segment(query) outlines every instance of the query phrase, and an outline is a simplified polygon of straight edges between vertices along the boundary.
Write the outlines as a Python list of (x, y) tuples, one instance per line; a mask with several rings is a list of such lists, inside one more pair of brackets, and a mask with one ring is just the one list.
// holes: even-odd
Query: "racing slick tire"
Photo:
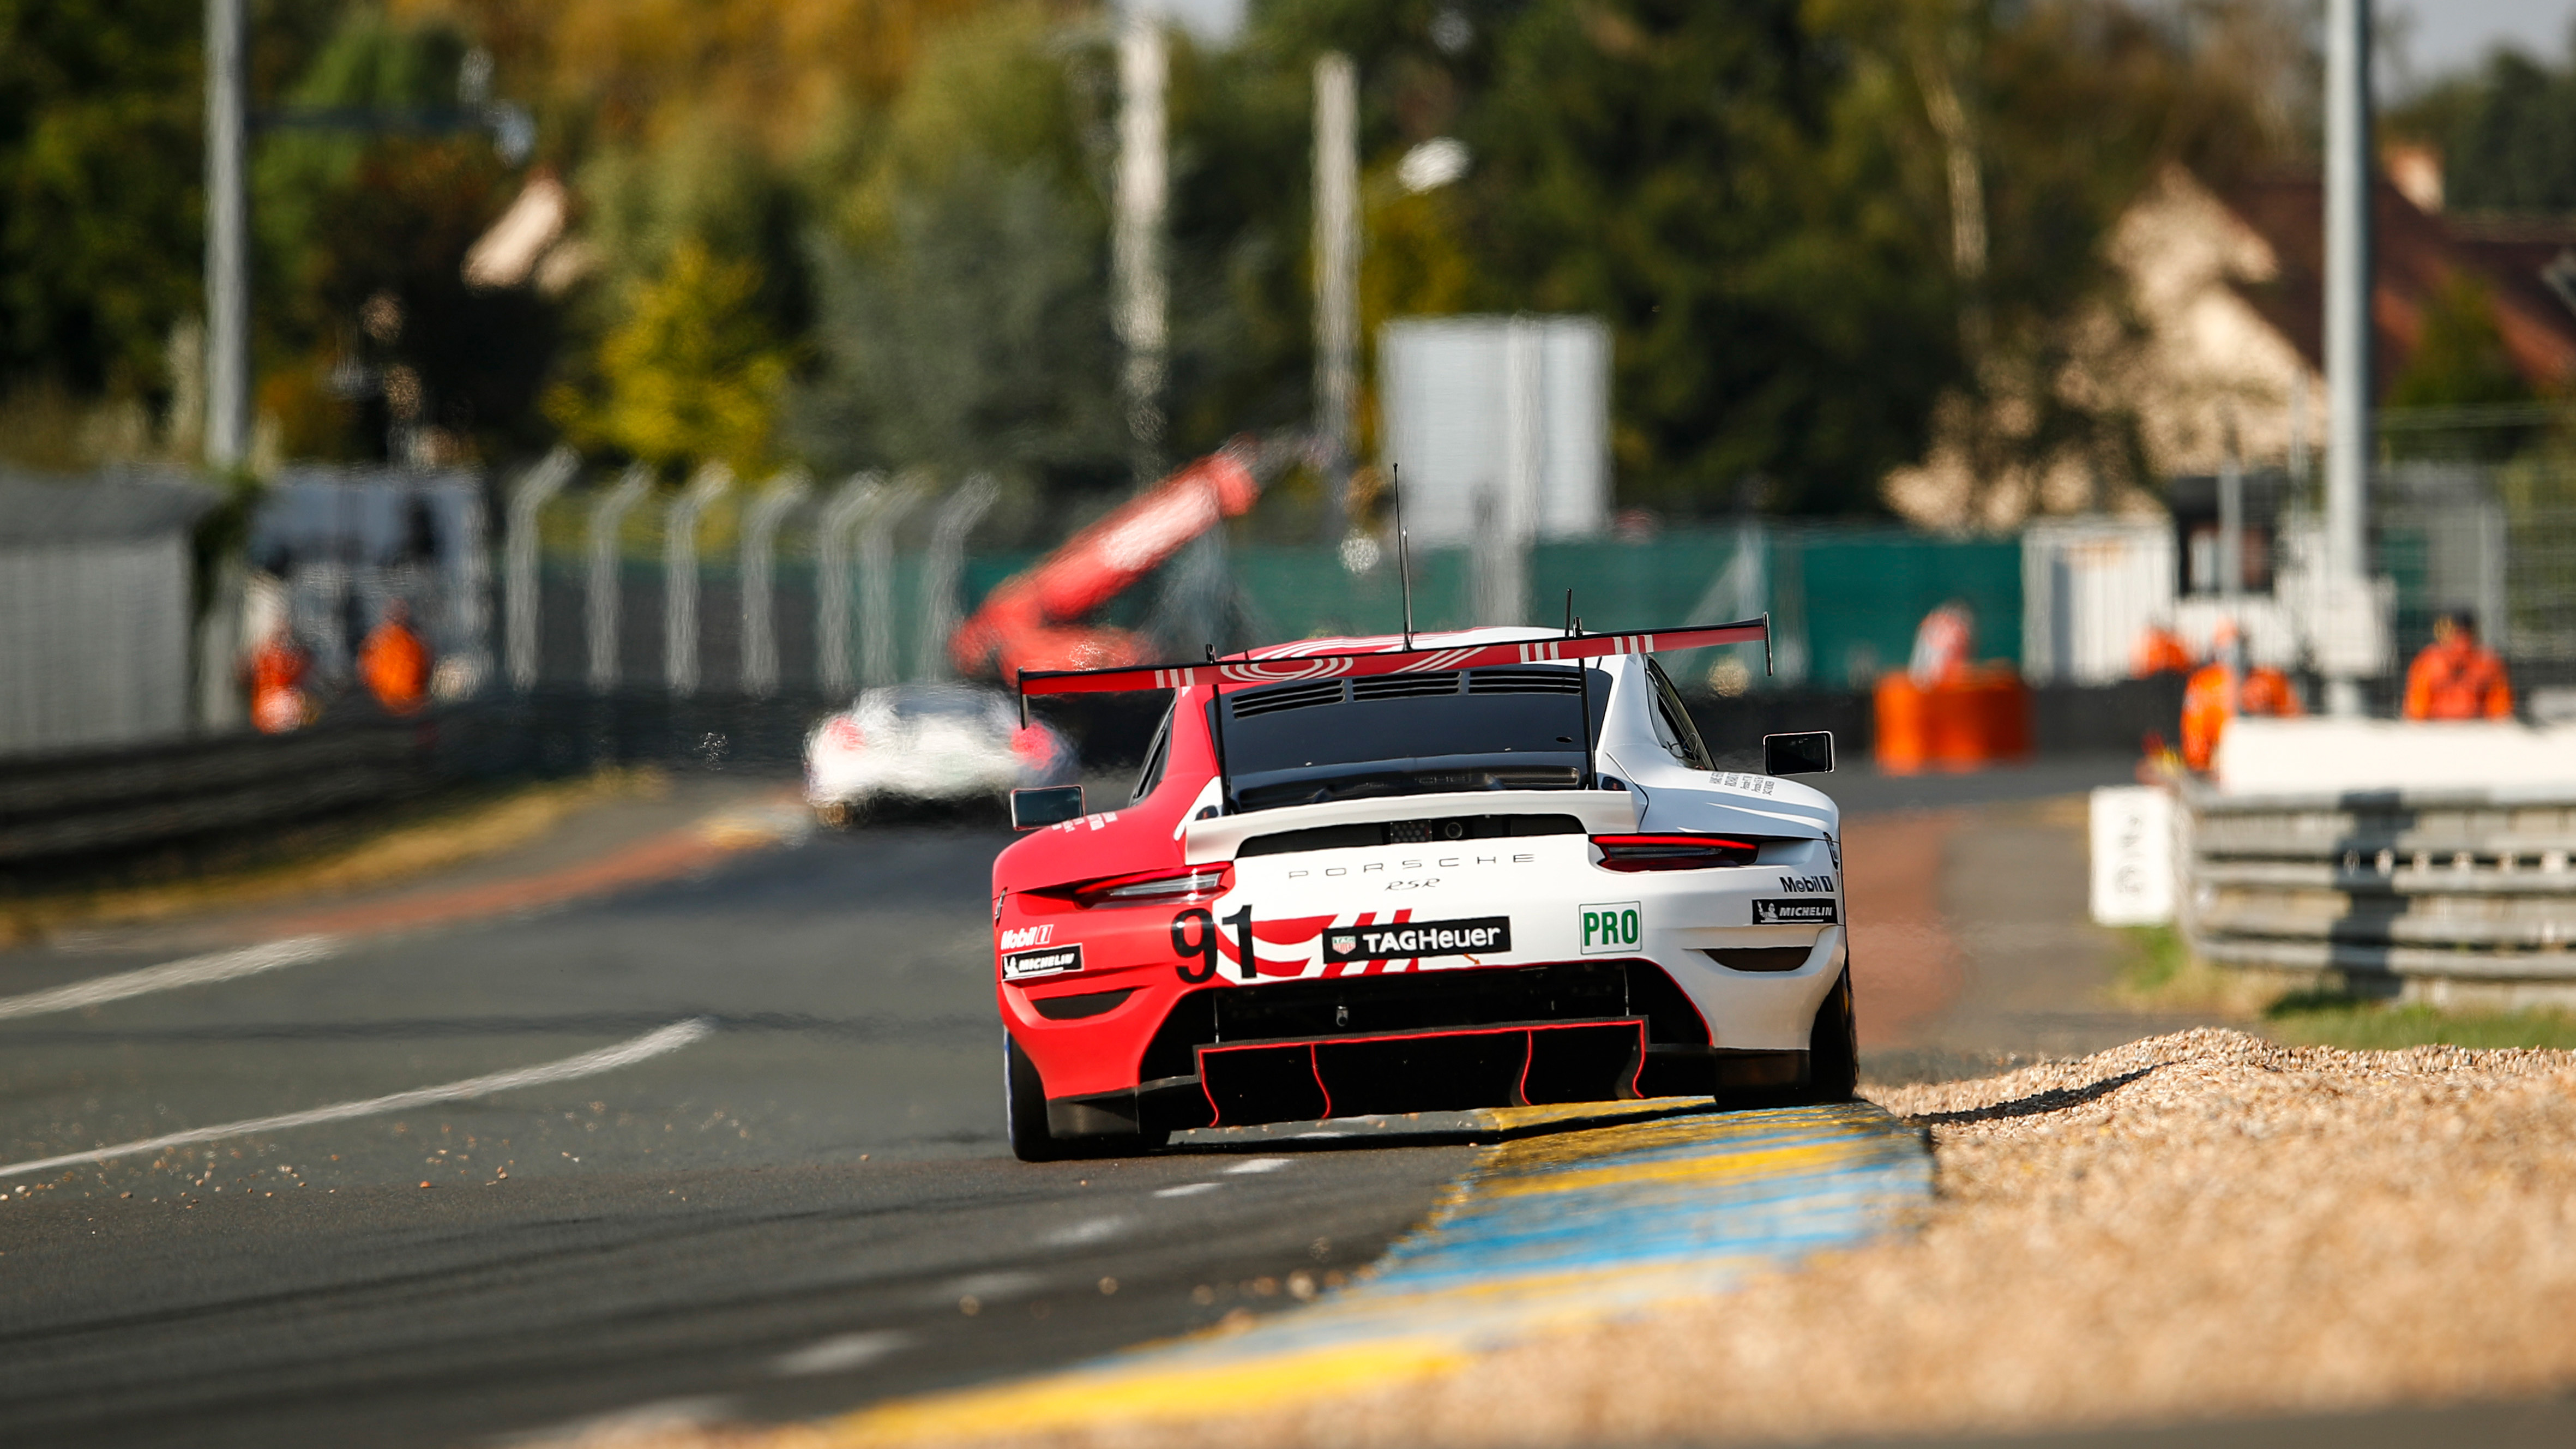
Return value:
[(1853, 1100), (1857, 1084), (1857, 1041), (1852, 982), (1847, 964), (1835, 985), (1819, 1008), (1811, 1030), (1809, 1053), (1809, 1081), (1801, 1097), (1808, 1103), (1839, 1103)]
[(1022, 1162), (1045, 1162), (1136, 1155), (1164, 1145), (1168, 1133), (1145, 1133), (1067, 1137), (1054, 1134), (1050, 1125), (1043, 1082), (1033, 1060), (1005, 1033), (1005, 1086), (1006, 1130), (1014, 1156)]

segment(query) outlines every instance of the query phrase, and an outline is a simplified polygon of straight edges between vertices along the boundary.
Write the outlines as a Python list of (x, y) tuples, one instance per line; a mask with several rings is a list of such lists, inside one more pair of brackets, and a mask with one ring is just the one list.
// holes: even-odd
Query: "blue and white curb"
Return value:
[[(816, 1427), (830, 1445), (896, 1445), (1054, 1431), (1118, 1420), (1182, 1420), (1254, 1413), (1448, 1371), (1485, 1352), (1530, 1338), (1721, 1294), (1760, 1272), (1788, 1267), (1818, 1251), (1853, 1245), (1904, 1224), (1930, 1202), (1933, 1163), (1921, 1135), (1872, 1105), (1856, 1104), (1750, 1112), (1704, 1111), (1517, 1138), (1494, 1147), (1423, 1228), (1394, 1246), (1370, 1277), (1314, 1305), (1242, 1329), (1193, 1335), (1033, 1379), (880, 1405)], [(1491, 1114), (1506, 1131), (1577, 1115), (1561, 1108)]]

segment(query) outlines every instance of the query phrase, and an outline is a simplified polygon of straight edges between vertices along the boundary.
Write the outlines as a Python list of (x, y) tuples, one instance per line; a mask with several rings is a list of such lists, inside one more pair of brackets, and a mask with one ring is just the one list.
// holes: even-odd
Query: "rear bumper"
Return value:
[(1806, 1078), (1805, 1051), (1743, 1051), (1711, 1047), (1706, 1024), (1685, 994), (1651, 960), (1635, 959), (1285, 983), (1250, 992), (1222, 989), (1190, 992), (1173, 1003), (1146, 1048), (1137, 1087), (1050, 1099), (1050, 1124), (1059, 1135), (1102, 1135), (1380, 1114), (1712, 1094), (1740, 1088), (1795, 1085)]

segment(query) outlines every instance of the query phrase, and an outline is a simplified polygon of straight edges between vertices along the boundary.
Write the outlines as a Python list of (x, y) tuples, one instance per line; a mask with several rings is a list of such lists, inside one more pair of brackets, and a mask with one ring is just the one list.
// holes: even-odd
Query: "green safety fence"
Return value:
[[(1963, 600), (1974, 614), (1977, 657), (2018, 661), (2022, 634), (2020, 544), (2014, 539), (1957, 539), (1880, 526), (1667, 530), (1644, 540), (1541, 543), (1529, 552), (1523, 622), (1558, 623), (1568, 589), (1587, 629), (1637, 629), (1730, 619), (1750, 600), (1774, 619), (1776, 685), (1866, 685), (1882, 670), (1903, 667), (1922, 616), (1945, 601)], [(1225, 566), (1258, 636), (1267, 641), (1395, 632), (1403, 626), (1403, 595), (1391, 556), (1354, 571), (1335, 546), (1231, 545)], [(1414, 627), (1425, 632), (1482, 624), (1475, 611), (1477, 560), (1467, 548), (1425, 548), (1412, 557)], [(923, 671), (921, 556), (898, 552), (891, 578), (897, 665), (908, 675)], [(1043, 557), (1037, 550), (969, 555), (960, 573), (958, 611), (964, 617), (998, 585)], [(773, 571), (783, 610), (811, 609), (812, 560), (784, 550)], [(1145, 623), (1162, 586), (1150, 577), (1103, 610), (1097, 621), (1132, 628)], [(1759, 650), (1699, 651), (1669, 664), (1694, 683), (1728, 653), (1740, 658), (1760, 684)], [(656, 564), (629, 556), (627, 611), (658, 620), (658, 601), (644, 579)], [(584, 567), (566, 549), (547, 558), (545, 574), (568, 604)], [(731, 554), (710, 550), (700, 567), (710, 584), (734, 571)], [(710, 609), (703, 626), (723, 630), (730, 621)], [(658, 623), (637, 618), (628, 628), (658, 630)], [(852, 645), (862, 629), (853, 611)]]

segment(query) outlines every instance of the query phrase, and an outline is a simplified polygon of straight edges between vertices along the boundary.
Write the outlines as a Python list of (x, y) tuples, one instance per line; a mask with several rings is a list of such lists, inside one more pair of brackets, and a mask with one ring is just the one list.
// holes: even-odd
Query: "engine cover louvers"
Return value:
[(1229, 707), (1233, 718), (1241, 719), (1281, 711), (1342, 702), (1346, 695), (1347, 681), (1334, 680), (1278, 686), (1249, 691), (1233, 696)]
[(1245, 719), (1288, 710), (1351, 702), (1453, 695), (1462, 692), (1473, 695), (1579, 695), (1586, 689), (1579, 670), (1565, 665), (1520, 668), (1506, 667), (1465, 671), (1410, 673), (1286, 684), (1245, 691), (1230, 697), (1229, 708), (1232, 718)]
[(1584, 683), (1576, 669), (1563, 667), (1536, 667), (1532, 668), (1494, 668), (1468, 671), (1467, 692), (1471, 694), (1551, 694), (1574, 695), (1584, 692)]

